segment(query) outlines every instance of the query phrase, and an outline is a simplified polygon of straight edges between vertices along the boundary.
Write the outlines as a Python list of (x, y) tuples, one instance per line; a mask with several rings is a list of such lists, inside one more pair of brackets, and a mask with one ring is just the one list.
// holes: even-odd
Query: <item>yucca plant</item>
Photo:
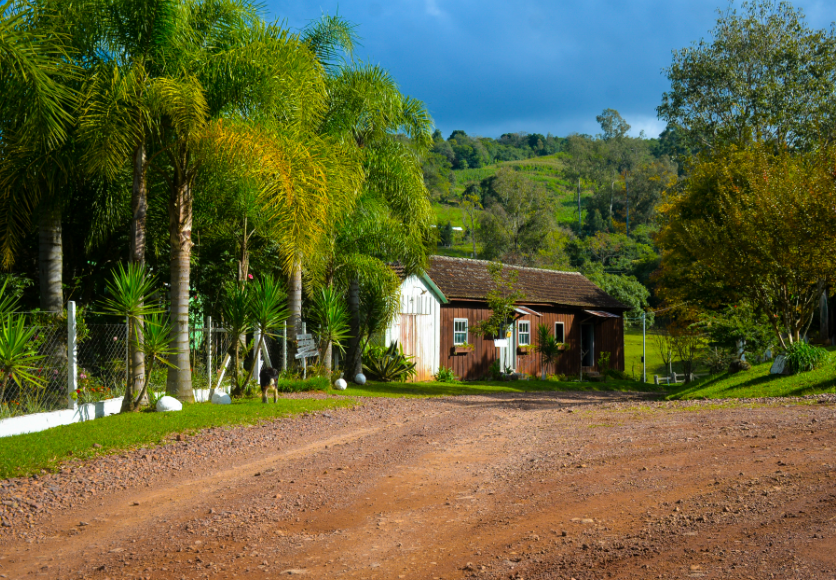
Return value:
[(391, 382), (396, 381), (403, 382), (416, 374), (416, 362), (411, 362), (414, 356), (409, 356), (404, 354), (397, 341), (395, 341), (384, 351), (382, 355), (379, 355), (372, 350), (368, 351), (363, 364), (363, 369), (370, 378), (384, 382)]
[[(156, 277), (152, 275), (144, 264), (130, 263), (126, 267), (120, 264), (114, 269), (111, 280), (107, 282), (106, 289), (109, 295), (102, 303), (101, 313), (115, 315), (127, 319), (127, 333), (130, 349), (126, 388), (120, 412), (136, 411), (140, 408), (145, 392), (144, 385), (147, 381), (145, 375), (143, 349), (142, 343), (144, 334), (143, 330), (145, 317), (161, 314), (163, 310), (158, 306), (156, 298)], [(139, 392), (143, 394), (139, 397), (135, 396)]]
[(6, 291), (9, 281), (8, 277), (3, 283), (2, 287), (0, 287), (0, 317), (5, 317), (11, 315), (17, 307), (18, 302), (18, 298), (11, 293), (7, 294)]
[(169, 356), (175, 351), (172, 347), (171, 326), (169, 318), (160, 313), (153, 313), (147, 317), (140, 329), (141, 339), (140, 343), (141, 352), (148, 365), (144, 380), (140, 391), (135, 399), (135, 403), (139, 404), (148, 392), (148, 388), (152, 374), (157, 363), (173, 369), (173, 365), (169, 361)]
[[(268, 275), (253, 283), (248, 291), (249, 305), (248, 312), (252, 327), (259, 332), (259, 340), (255, 347), (255, 358), (265, 345), (265, 336), (274, 336), (275, 331), (283, 327), (289, 316), (287, 305), (287, 295), (281, 283), (272, 276)], [(252, 365), (244, 381), (244, 385), (249, 384), (256, 365)]]
[(539, 324), (537, 331), (537, 344), (535, 348), (540, 355), (542, 364), (541, 378), (545, 380), (547, 373), (547, 367), (556, 361), (563, 351), (561, 349), (562, 343), (558, 342), (555, 337), (550, 332), (548, 326), (544, 324)]
[(239, 397), (244, 394), (246, 384), (240, 382), (241, 359), (246, 356), (250, 346), (241, 340), (252, 328), (252, 320), (250, 306), (249, 287), (230, 282), (226, 287), (223, 301), (221, 305), (224, 321), (232, 337), (232, 346), (229, 354), (232, 360), (231, 376), (233, 385), (232, 396)]
[(332, 369), (331, 351), (333, 346), (337, 346), (341, 353), (345, 353), (345, 344), (349, 337), (349, 314), (345, 303), (339, 292), (334, 287), (324, 287), (312, 297), (311, 317), (314, 323), (314, 330), (318, 337), (320, 351), (322, 355), (322, 363), (329, 376)]
[(45, 384), (42, 378), (32, 372), (36, 369), (43, 356), (37, 354), (36, 342), (32, 337), (38, 329), (34, 327), (26, 328), (24, 317), (20, 316), (2, 315), (0, 319), (0, 404), (4, 403), (7, 386), (13, 382), (21, 389), (28, 385), (37, 388), (43, 388)]

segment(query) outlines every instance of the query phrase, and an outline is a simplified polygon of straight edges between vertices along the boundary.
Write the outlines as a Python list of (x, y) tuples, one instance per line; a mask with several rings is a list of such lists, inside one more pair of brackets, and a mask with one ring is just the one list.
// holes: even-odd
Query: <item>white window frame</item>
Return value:
[[(469, 333), (469, 320), (465, 318), (454, 318), (453, 338), (454, 346), (463, 345), (468, 343)], [(456, 330), (457, 323), (464, 323), (464, 331)], [(461, 334), (463, 333), (465, 337), (463, 341), (457, 341), (456, 336)]]
[[(564, 343), (566, 338), (565, 331), (565, 323), (563, 322), (555, 322), (555, 338), (557, 342)], [(558, 340), (557, 329), (559, 325), (562, 329), (562, 340)]]
[[(531, 322), (527, 320), (518, 320), (517, 323), (517, 342), (518, 346), (531, 346)], [(527, 330), (524, 332), (520, 329), (523, 324), (527, 326)], [(526, 342), (521, 341), (523, 336), (526, 336)]]

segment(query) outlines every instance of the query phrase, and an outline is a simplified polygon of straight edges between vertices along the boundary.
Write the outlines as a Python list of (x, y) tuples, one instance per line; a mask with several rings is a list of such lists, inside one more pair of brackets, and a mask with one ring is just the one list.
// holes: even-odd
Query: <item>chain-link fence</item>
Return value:
[(126, 328), (125, 324), (86, 324), (80, 319), (76, 332), (77, 376), (74, 392), (70, 392), (68, 366), (69, 359), (67, 318), (61, 313), (13, 313), (11, 320), (16, 321), (22, 318), (26, 337), (31, 332), (30, 338), (16, 350), (20, 369), (30, 376), (20, 375), (22, 381), (16, 382), (10, 375), (0, 378), (0, 418), (67, 409), (73, 401), (77, 403), (95, 402), (120, 396), (124, 393), (126, 378), (126, 359), (127, 353)]
[(90, 324), (81, 326), (79, 334), (77, 350), (78, 372), (76, 399), (78, 403), (94, 402), (124, 395), (127, 380), (128, 350), (126, 324)]
[[(233, 354), (234, 342), (232, 335), (227, 329), (206, 326), (202, 328), (191, 328), (190, 333), (190, 355), (193, 389), (200, 390), (213, 388), (229, 393), (232, 386), (230, 369)], [(284, 342), (281, 336), (265, 336), (265, 350), (262, 364), (282, 368), (284, 352)], [(252, 350), (255, 338), (251, 335), (247, 335), (246, 347), (242, 344), (240, 352), (246, 369), (252, 364)], [(152, 375), (151, 383), (155, 391), (164, 391), (167, 369), (161, 368)]]
[[(75, 374), (70, 367), (69, 329), (67, 317), (62, 314), (34, 313), (17, 313), (12, 318), (23, 317), (25, 330), (32, 333), (23, 350), (29, 358), (27, 365), (31, 380), (16, 381), (0, 376), (0, 419), (8, 417), (72, 408), (76, 404), (91, 403), (124, 396), (129, 360), (129, 349), (126, 325), (89, 323), (79, 317), (74, 327), (76, 362)], [(190, 330), (190, 355), (193, 390), (205, 393), (198, 400), (206, 400), (206, 393), (212, 388), (229, 393), (232, 386), (230, 368), (234, 343), (232, 335), (227, 329), (207, 326)], [(266, 336), (262, 364), (281, 369), (285, 367), (285, 341), (281, 335)], [(168, 368), (157, 363), (151, 374), (148, 388), (155, 393), (165, 393)], [(254, 337), (250, 334), (246, 339), (250, 349), (242, 348), (245, 369), (251, 368)]]
[(0, 418), (55, 410), (67, 407), (67, 338), (66, 319), (56, 314), (44, 313), (17, 313), (12, 318), (23, 317), (24, 333), (19, 338), (29, 336), (29, 340), (17, 350), (19, 356), (26, 358), (24, 372), (28, 372), (33, 380), (23, 380), (19, 383), (13, 379), (12, 374), (0, 378)]

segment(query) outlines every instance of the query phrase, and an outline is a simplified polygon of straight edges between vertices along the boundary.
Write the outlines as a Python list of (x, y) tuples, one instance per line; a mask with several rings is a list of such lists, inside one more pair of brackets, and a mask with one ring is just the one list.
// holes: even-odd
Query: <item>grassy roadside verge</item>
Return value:
[(714, 377), (705, 378), (687, 385), (671, 385), (667, 399), (672, 400), (744, 398), (777, 397), (791, 397), (827, 393), (836, 393), (836, 369), (832, 362), (812, 371), (788, 376), (770, 375), (771, 361), (754, 366), (750, 370), (732, 374), (724, 373)]
[(352, 401), (332, 399), (279, 399), (278, 403), (262, 404), (260, 398), (235, 401), (230, 405), (186, 404), (181, 412), (158, 413), (146, 412), (110, 416), (86, 422), (52, 428), (41, 432), (0, 438), (0, 479), (32, 475), (43, 469), (54, 469), (71, 458), (86, 459), (99, 455), (159, 443), (174, 433), (189, 433), (213, 427), (248, 425), (297, 414), (354, 405)]
[(638, 391), (664, 394), (664, 390), (649, 384), (643, 386), (640, 382), (609, 379), (607, 382), (564, 382), (535, 380), (507, 382), (503, 381), (482, 381), (451, 383), (435, 382), (413, 383), (386, 383), (370, 382), (362, 386), (352, 384), (344, 391), (328, 391), (348, 396), (369, 397), (428, 397), (474, 395), (486, 395), (500, 393), (514, 393), (560, 391), (619, 391), (623, 392)]

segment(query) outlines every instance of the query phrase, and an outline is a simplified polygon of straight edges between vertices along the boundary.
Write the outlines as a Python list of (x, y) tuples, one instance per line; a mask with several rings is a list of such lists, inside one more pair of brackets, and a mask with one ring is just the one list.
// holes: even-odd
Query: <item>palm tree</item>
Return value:
[(319, 153), (333, 150), (305, 129), (317, 122), (324, 108), (325, 90), (321, 66), (299, 38), (254, 18), (246, 5), (225, 2), (223, 10), (195, 10), (195, 14), (206, 20), (201, 41), (189, 58), (194, 75), (185, 75), (174, 83), (161, 104), (166, 110), (160, 126), (160, 150), (155, 154), (164, 156), (169, 192), (169, 228), (171, 255), (171, 311), (177, 371), (169, 371), (168, 392), (186, 401), (192, 397), (188, 358), (188, 298), (195, 177), (202, 168), (228, 163), (239, 163), (261, 178), (267, 177), (262, 193), (262, 205), (279, 230), (297, 234), (284, 248), (289, 263), (322, 229), (317, 218), (326, 211), (326, 178), (337, 178), (345, 162)]
[(62, 30), (57, 13), (44, 4), (7, 0), (0, 7), (0, 94), (0, 172), (0, 247), (4, 267), (11, 267), (22, 239), (30, 228), (33, 214), (37, 212), (40, 235), (39, 263), (41, 283), (41, 306), (44, 310), (59, 311), (63, 308), (62, 281), (61, 210), (61, 188), (66, 187), (71, 167), (67, 145), (74, 120), (77, 92), (71, 87), (81, 78), (73, 58), (75, 52), (69, 36)]
[[(353, 377), (361, 371), (363, 324), (361, 317), (361, 282), (378, 285), (369, 295), (378, 295), (386, 287), (392, 288), (392, 274), (385, 263), (397, 260), (403, 262), (408, 273), (420, 270), (426, 262), (426, 246), (432, 212), (421, 169), (420, 156), (431, 144), (432, 122), (423, 104), (401, 94), (393, 78), (379, 67), (372, 66), (344, 67), (330, 82), (330, 109), (322, 130), (350, 142), (363, 151), (366, 178), (363, 193), (353, 214), (342, 222), (345, 226), (344, 235), (335, 234), (330, 255), (339, 261), (325, 269), (348, 271), (348, 304), (351, 316), (351, 336), (345, 366), (348, 376)], [(396, 132), (402, 132), (406, 138), (397, 138)], [(388, 225), (385, 230), (377, 226)], [(369, 235), (373, 230), (377, 237)]]

